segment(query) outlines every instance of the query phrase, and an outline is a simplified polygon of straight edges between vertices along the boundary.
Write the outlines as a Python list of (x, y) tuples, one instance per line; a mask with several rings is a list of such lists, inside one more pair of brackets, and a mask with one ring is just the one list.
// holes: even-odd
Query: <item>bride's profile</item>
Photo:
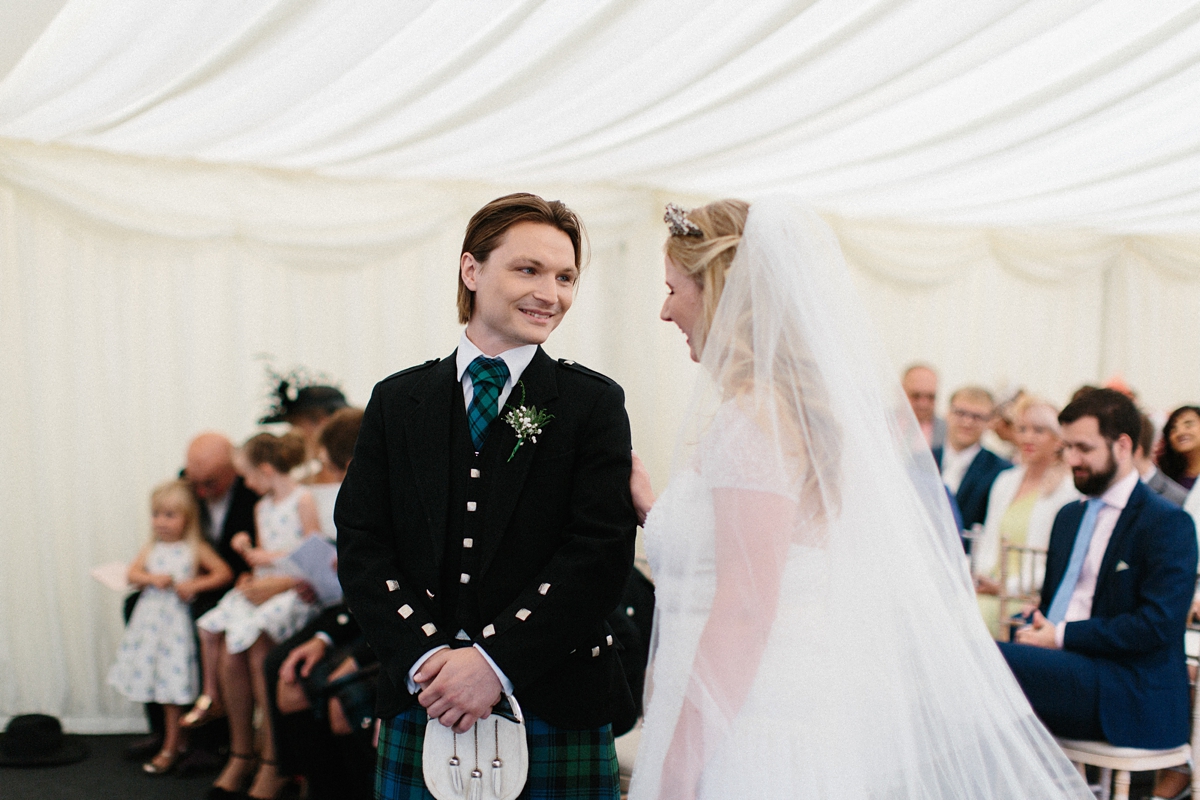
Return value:
[(656, 612), (644, 723), (630, 800), (691, 800), (695, 798), (1092, 798), (1090, 791), (1031, 710), (978, 615), (962, 550), (935, 464), (861, 308), (833, 232), (814, 214), (791, 199), (722, 201), (687, 211), (668, 205), (665, 264), (668, 292), (661, 318), (679, 326), (702, 370), (682, 424), (669, 486), (655, 502), (641, 471), (635, 469), (635, 503), (646, 516), (646, 547), (656, 583)]

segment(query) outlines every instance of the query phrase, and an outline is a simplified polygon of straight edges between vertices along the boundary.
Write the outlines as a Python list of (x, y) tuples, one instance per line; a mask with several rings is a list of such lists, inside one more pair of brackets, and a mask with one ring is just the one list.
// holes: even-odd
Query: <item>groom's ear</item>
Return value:
[(467, 289), (472, 292), (476, 291), (477, 283), (477, 276), (482, 266), (470, 252), (465, 252), (461, 255), (460, 262), (460, 278)]

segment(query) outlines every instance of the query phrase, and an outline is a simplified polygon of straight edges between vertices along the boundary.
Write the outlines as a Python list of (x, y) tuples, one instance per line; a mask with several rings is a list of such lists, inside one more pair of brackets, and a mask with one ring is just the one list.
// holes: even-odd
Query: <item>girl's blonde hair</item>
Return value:
[[(199, 508), (194, 494), (189, 484), (181, 480), (172, 480), (159, 485), (151, 493), (151, 513), (160, 508), (175, 510), (183, 513), (185, 519), (183, 539), (191, 545), (193, 550), (199, 547), (203, 541), (199, 516)], [(153, 530), (151, 530), (151, 542), (155, 541)]]

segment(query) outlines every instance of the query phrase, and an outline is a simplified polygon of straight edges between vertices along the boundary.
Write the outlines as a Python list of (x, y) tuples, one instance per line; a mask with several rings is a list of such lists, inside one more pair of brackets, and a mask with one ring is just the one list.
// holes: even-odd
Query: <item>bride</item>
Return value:
[(630, 800), (685, 800), (715, 798), (1092, 798), (1091, 794), (1032, 711), (983, 625), (944, 490), (919, 428), (869, 329), (833, 234), (815, 215), (789, 200), (723, 201), (689, 211), (668, 205), (664, 320), (676, 322), (703, 368), (682, 428), (670, 485), (655, 503), (642, 467), (635, 467), (635, 503), (646, 516), (646, 547), (656, 581), (655, 632), (644, 725)]

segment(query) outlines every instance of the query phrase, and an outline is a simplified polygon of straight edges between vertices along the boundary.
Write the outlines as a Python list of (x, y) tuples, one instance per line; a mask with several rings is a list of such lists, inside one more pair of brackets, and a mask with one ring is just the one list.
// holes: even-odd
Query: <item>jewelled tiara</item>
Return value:
[(697, 225), (687, 218), (685, 209), (673, 203), (667, 203), (663, 221), (668, 224), (671, 236), (688, 236), (703, 237), (703, 233)]

